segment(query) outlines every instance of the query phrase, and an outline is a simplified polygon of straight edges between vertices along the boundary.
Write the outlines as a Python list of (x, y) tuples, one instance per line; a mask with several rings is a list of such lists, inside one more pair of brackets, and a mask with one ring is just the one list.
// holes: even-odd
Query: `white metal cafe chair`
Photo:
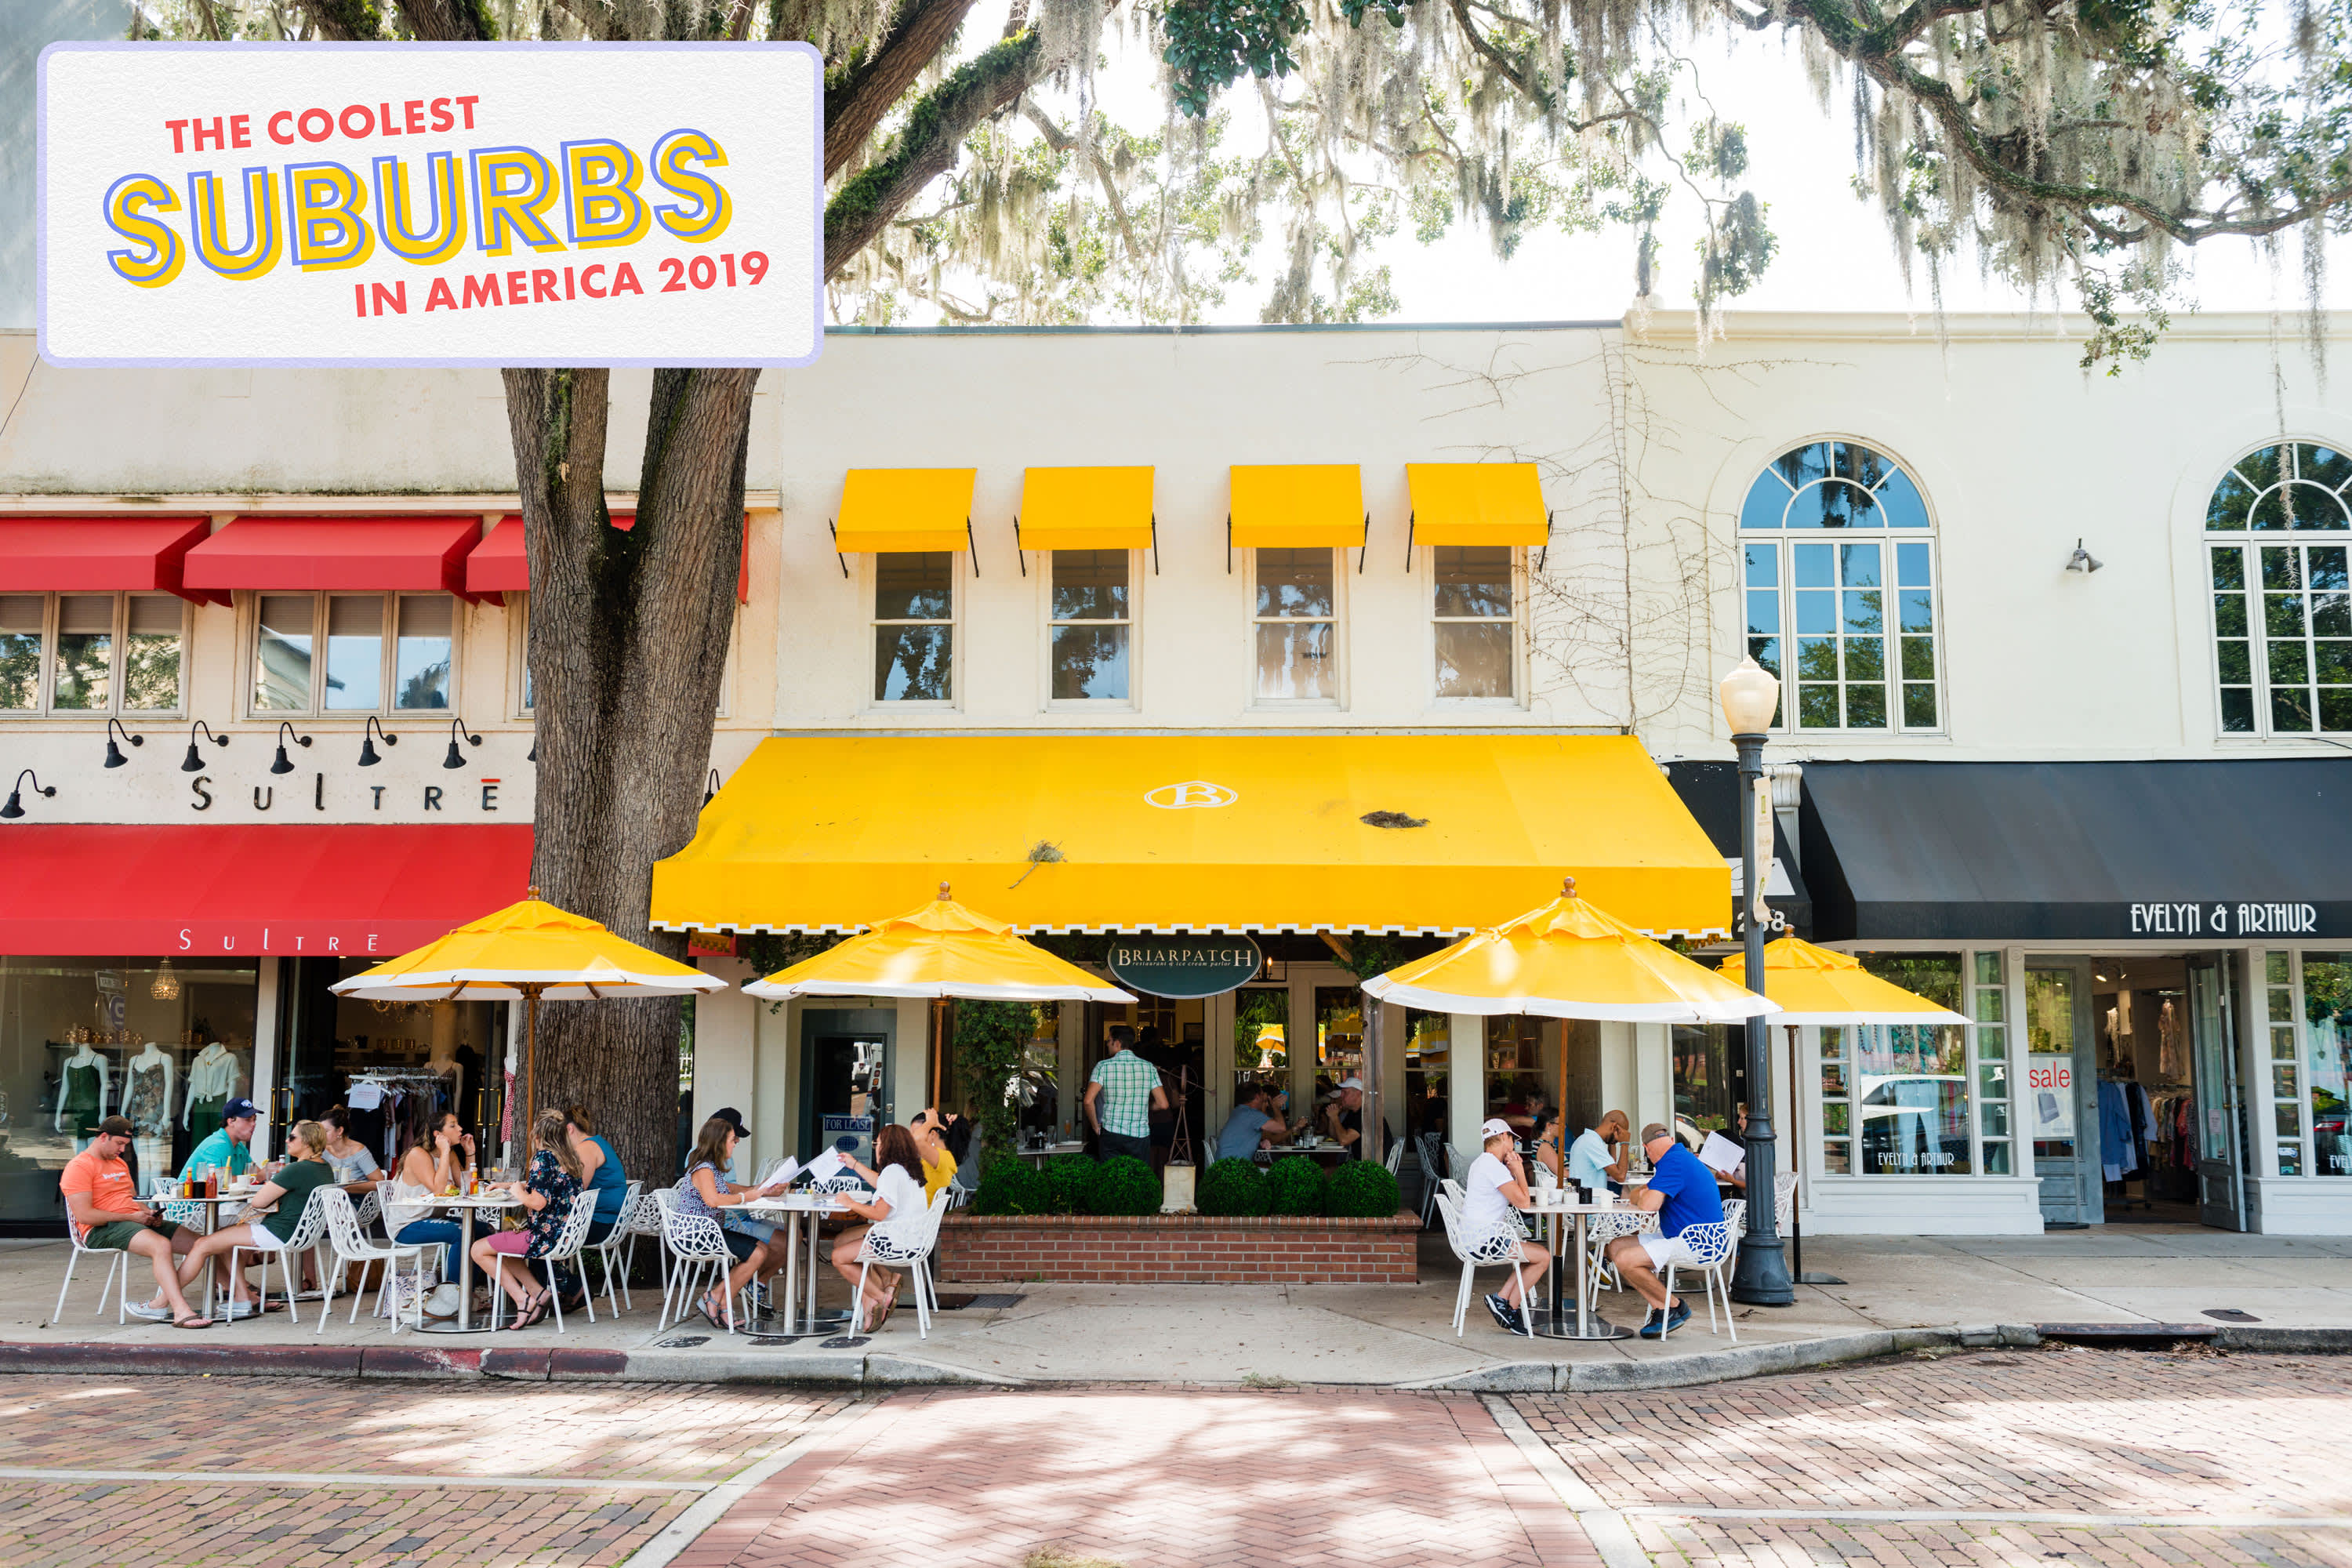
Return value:
[[(268, 1263), (274, 1258), (278, 1261), (285, 1282), (284, 1297), (291, 1322), (299, 1324), (298, 1282), (295, 1259), (318, 1248), (325, 1227), (325, 1206), (321, 1201), (325, 1193), (341, 1189), (323, 1187), (311, 1190), (293, 1232), (283, 1247), (268, 1248), (236, 1245), (229, 1249), (226, 1271), (231, 1287), (224, 1294), (223, 1312), (234, 1313), (235, 1282), (240, 1276), (247, 1255), (257, 1258), (261, 1267), (260, 1299), (267, 1299)], [(264, 1223), (260, 1216), (249, 1223), (257, 1226)], [(323, 1314), (327, 1308), (322, 1299), (319, 1309)]]
[(627, 1182), (615, 1222), (602, 1241), (583, 1242), (581, 1256), (583, 1290), (588, 1289), (584, 1260), (593, 1254), (603, 1265), (604, 1289), (612, 1315), (617, 1317), (625, 1305), (634, 1307), (627, 1285), (625, 1262), (621, 1265), (618, 1275), (618, 1302), (615, 1301), (615, 1259), (623, 1258), (634, 1237), (634, 1221), (643, 1196), (643, 1182), (635, 1180)]
[(1405, 1145), (1402, 1140), (1391, 1141), (1385, 1158), (1385, 1165), (1392, 1176), (1401, 1173), (1402, 1158), (1405, 1152)]
[(1421, 1199), (1420, 1211), (1422, 1226), (1426, 1229), (1434, 1216), (1438, 1184), (1444, 1175), (1443, 1142), (1435, 1133), (1426, 1131), (1417, 1136), (1416, 1153), (1420, 1170)]
[[(1450, 1194), (1440, 1194), (1438, 1206), (1452, 1249), (1464, 1265), (1453, 1322), (1458, 1338), (1462, 1334), (1472, 1294), (1475, 1269), (1485, 1267), (1516, 1267), (1525, 1260), (1524, 1239), (1516, 1228), (1470, 1232), (1464, 1223), (1457, 1204)], [(1532, 1334), (1532, 1314), (1528, 1293), (1523, 1290), (1519, 1305), (1523, 1326)]]
[[(94, 1249), (84, 1246), (85, 1229), (68, 1217), (65, 1225), (70, 1249), (66, 1271), (51, 1321), (59, 1320), (77, 1266), (85, 1258), (106, 1259), (107, 1270), (94, 1316), (102, 1316), (108, 1291), (117, 1290), (119, 1324), (127, 1322), (127, 1291), (131, 1254), (127, 1249)], [(117, 1283), (118, 1273), (121, 1280), (118, 1290)]]
[(1776, 1230), (1785, 1237), (1793, 1226), (1799, 1177), (1796, 1173), (1784, 1171), (1776, 1173), (1774, 1180)]
[[(320, 1271), (325, 1289), (317, 1332), (322, 1334), (330, 1316), (329, 1306), (346, 1267), (356, 1262), (361, 1271), (346, 1325), (355, 1324), (357, 1312), (365, 1294), (366, 1268), (372, 1265), (382, 1265), (375, 1315), (383, 1316), (394, 1297), (394, 1282), (401, 1264), (415, 1264), (415, 1301), (421, 1327), (425, 1246), (377, 1243), (367, 1234), (359, 1216), (360, 1209), (341, 1188), (320, 1188), (316, 1195), (324, 1212), (326, 1232), (333, 1257), (333, 1268)], [(394, 1331), (401, 1322), (397, 1311), (392, 1313)]]
[(667, 1188), (655, 1194), (662, 1223), (664, 1246), (673, 1263), (657, 1330), (685, 1320), (698, 1298), (697, 1289), (707, 1271), (714, 1275), (709, 1289), (723, 1290), (728, 1329), (732, 1332), (736, 1327), (736, 1294), (723, 1289), (736, 1261), (725, 1245), (725, 1234), (716, 1220), (704, 1215), (684, 1215), (677, 1209), (677, 1188)]
[[(1675, 1280), (1678, 1270), (1700, 1271), (1709, 1313), (1709, 1332), (1716, 1332), (1716, 1298), (1722, 1297), (1725, 1323), (1735, 1344), (1738, 1339), (1727, 1287), (1727, 1278), (1745, 1218), (1746, 1201), (1735, 1198), (1724, 1204), (1724, 1220), (1688, 1226), (1679, 1234), (1685, 1254), (1662, 1270), (1669, 1299), (1675, 1293)], [(1662, 1326), (1660, 1342), (1667, 1336)]]
[[(861, 1266), (857, 1290), (852, 1301), (862, 1314), (867, 1274), (875, 1265), (902, 1269), (909, 1274), (914, 1287), (919, 1338), (927, 1338), (929, 1315), (936, 1302), (928, 1268), (950, 1200), (944, 1188), (931, 1201), (927, 1210), (908, 1231), (896, 1231), (887, 1221), (868, 1227), (856, 1256)], [(856, 1327), (862, 1331), (862, 1316)]]
[(659, 1193), (642, 1193), (625, 1213), (615, 1233), (625, 1233), (627, 1238), (621, 1256), (625, 1300), (626, 1297), (625, 1279), (633, 1270), (635, 1249), (640, 1237), (653, 1238), (661, 1277), (667, 1293), (670, 1269), (669, 1255), (664, 1243)]
[(1609, 1244), (1621, 1237), (1653, 1232), (1658, 1227), (1656, 1213), (1626, 1208), (1587, 1216), (1587, 1242), (1591, 1250), (1586, 1273), (1588, 1298), (1596, 1307), (1603, 1279), (1613, 1291), (1623, 1289), (1622, 1277), (1607, 1255)]
[[(593, 1215), (594, 1193), (584, 1188), (573, 1196), (555, 1242), (545, 1254), (536, 1258), (504, 1253), (496, 1255), (491, 1285), (492, 1329), (499, 1328), (507, 1299), (501, 1284), (506, 1262), (515, 1261), (528, 1280), (533, 1264), (542, 1268), (559, 1334), (566, 1331), (557, 1273), (559, 1264), (578, 1261)], [(584, 1301), (590, 1322), (594, 1322), (593, 1293)]]

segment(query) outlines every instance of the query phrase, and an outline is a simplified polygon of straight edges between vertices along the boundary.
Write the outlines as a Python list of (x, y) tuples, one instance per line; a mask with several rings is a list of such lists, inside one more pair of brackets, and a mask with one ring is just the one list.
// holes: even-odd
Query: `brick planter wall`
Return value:
[(942, 1282), (1414, 1284), (1419, 1216), (1402, 1209), (1384, 1218), (1212, 1217), (1191, 1215), (1139, 1216), (979, 1216), (952, 1212), (943, 1219), (935, 1264)]

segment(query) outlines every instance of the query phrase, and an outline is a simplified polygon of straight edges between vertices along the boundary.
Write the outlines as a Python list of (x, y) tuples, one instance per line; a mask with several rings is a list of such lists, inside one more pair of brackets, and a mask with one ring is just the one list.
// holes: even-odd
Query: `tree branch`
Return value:
[(486, 42), (497, 39), (497, 29), (485, 0), (400, 0), (400, 9), (418, 40), (433, 42)]
[(916, 80), (951, 43), (974, 0), (903, 0), (873, 52), (855, 54), (825, 84), (824, 175), (828, 180), (844, 169)]

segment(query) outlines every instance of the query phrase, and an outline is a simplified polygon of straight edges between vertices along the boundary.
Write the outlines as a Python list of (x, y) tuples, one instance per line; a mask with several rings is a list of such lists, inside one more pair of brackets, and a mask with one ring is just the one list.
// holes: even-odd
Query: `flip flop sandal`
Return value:
[(215, 1320), (199, 1315), (192, 1314), (186, 1317), (173, 1319), (173, 1326), (178, 1329), (193, 1331), (208, 1329), (215, 1325)]

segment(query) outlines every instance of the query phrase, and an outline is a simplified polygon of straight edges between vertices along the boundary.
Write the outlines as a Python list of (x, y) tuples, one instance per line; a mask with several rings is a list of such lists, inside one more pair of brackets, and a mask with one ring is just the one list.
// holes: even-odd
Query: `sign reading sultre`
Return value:
[(58, 365), (795, 365), (812, 362), (821, 346), (822, 64), (805, 44), (287, 45), (52, 44), (39, 64), (39, 327), (42, 355)]

